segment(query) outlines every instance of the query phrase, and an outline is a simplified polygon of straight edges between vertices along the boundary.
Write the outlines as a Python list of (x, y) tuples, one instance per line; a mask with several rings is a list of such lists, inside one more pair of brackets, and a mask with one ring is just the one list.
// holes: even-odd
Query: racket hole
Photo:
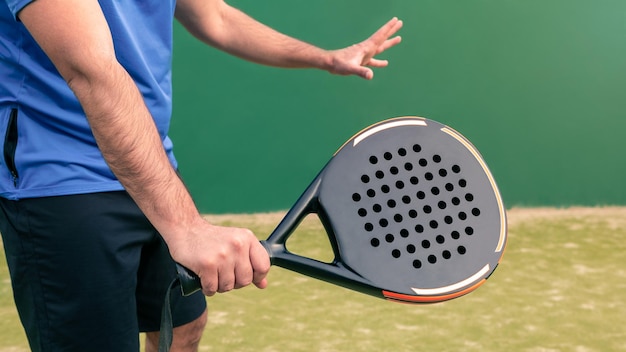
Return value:
[(397, 175), (399, 173), (399, 169), (397, 167), (393, 166), (390, 169), (390, 173), (394, 175)]
[(406, 238), (409, 236), (409, 231), (406, 229), (402, 229), (400, 232), (401, 237)]
[(426, 159), (422, 158), (418, 161), (418, 164), (423, 167), (427, 166), (428, 163)]
[(411, 171), (413, 169), (413, 165), (411, 163), (407, 162), (408, 163), (405, 163), (404, 167), (406, 171)]
[(446, 202), (442, 201), (439, 201), (438, 204), (438, 208), (443, 210), (443, 208), (444, 210), (447, 206)]
[(464, 246), (460, 246), (457, 248), (457, 252), (462, 255), (466, 254), (467, 251), (465, 247)]
[(424, 213), (429, 214), (432, 212), (432, 208), (428, 205), (425, 205), (423, 208)]
[(380, 244), (380, 240), (377, 238), (372, 238), (370, 242), (371, 246), (374, 247), (378, 247)]
[(398, 258), (401, 256), (401, 251), (397, 249), (393, 249), (395, 250), (392, 250), (392, 256), (397, 259)]
[(460, 166), (456, 165), (453, 165), (452, 168), (451, 168), (454, 173), (458, 174), (461, 170)]
[(388, 220), (384, 218), (379, 220), (379, 225), (384, 228), (388, 226), (389, 224)]
[(422, 191), (418, 191), (416, 194), (417, 198), (421, 200), (423, 200), (425, 197), (425, 193)]
[(370, 156), (369, 161), (370, 163), (374, 165), (378, 163), (378, 158), (375, 156)]
[(367, 175), (362, 175), (361, 177), (361, 181), (364, 183), (369, 183), (370, 181), (370, 177)]
[(382, 210), (382, 206), (378, 204), (374, 204), (372, 208), (375, 213), (380, 213)]
[(410, 183), (414, 185), (417, 185), (419, 181), (417, 177), (416, 176), (412, 176), (410, 179)]
[(436, 242), (439, 244), (443, 244), (445, 241), (445, 239), (443, 235), (437, 235), (436, 238)]
[(454, 205), (457, 206), (460, 204), (460, 199), (457, 197), (453, 197), (452, 200), (451, 200)]
[(451, 258), (451, 252), (447, 250), (444, 250), (442, 253), (442, 257), (447, 260)]
[(416, 218), (418, 214), (416, 210), (412, 209), (408, 212), (409, 217), (412, 218)]
[(396, 184), (395, 183), (397, 189), (403, 189), (405, 185), (403, 181), (397, 181)]
[(434, 255), (429, 255), (428, 258), (428, 262), (432, 264), (435, 264), (437, 261), (437, 257)]
[(373, 231), (374, 227), (373, 224), (369, 223), (367, 223), (364, 225), (364, 229), (368, 232), (369, 232)]
[(412, 264), (415, 269), (420, 269), (422, 266), (422, 262), (419, 260), (414, 260)]
[(471, 227), (466, 227), (465, 229), (465, 233), (469, 236), (473, 235), (474, 233), (474, 229)]
[(406, 156), (407, 152), (405, 148), (401, 148), (399, 149), (398, 150), (398, 155), (402, 157)]
[(401, 223), (403, 220), (403, 218), (401, 214), (395, 214), (394, 217), (394, 221), (397, 223)]
[(425, 175), (426, 180), (430, 181), (434, 179), (432, 178), (434, 178), (432, 173), (428, 172)]
[(458, 240), (460, 237), (460, 233), (457, 231), (452, 231), (451, 233), (451, 237), (456, 240)]
[(464, 212), (459, 212), (458, 216), (460, 220), (466, 220), (467, 218), (467, 214)]
[(354, 193), (352, 196), (352, 200), (355, 202), (359, 202), (361, 199), (361, 195), (357, 193)]
[(391, 199), (389, 201), (388, 199), (387, 206), (390, 208), (395, 208), (396, 206), (397, 205), (395, 200)]
[(384, 172), (379, 170), (375, 173), (376, 178), (380, 179), (384, 178)]
[(416, 249), (416, 247), (414, 245), (410, 244), (406, 247), (407, 252), (411, 254), (415, 253)]
[(394, 236), (391, 234), (387, 234), (385, 237), (386, 242), (391, 243), (395, 240)]
[(430, 241), (427, 240), (423, 240), (421, 243), (422, 248), (426, 249), (430, 248), (431, 244), (430, 245)]
[(433, 156), (433, 160), (436, 164), (437, 163), (441, 162), (442, 159), (440, 158), (442, 157), (436, 154)]
[(473, 201), (474, 197), (473, 194), (469, 193), (465, 195), (465, 199), (469, 202)]
[(419, 153), (422, 149), (420, 145), (418, 144), (414, 144), (412, 148), (414, 152)]
[(375, 197), (376, 193), (373, 189), (368, 189), (366, 193), (366, 194), (371, 198)]
[(420, 224), (419, 224), (415, 226), (415, 231), (418, 233), (423, 233), (424, 231), (424, 227)]
[(453, 223), (453, 219), (450, 215), (444, 217), (444, 222), (448, 225)]
[(381, 187), (381, 191), (386, 194), (387, 193), (391, 192), (390, 191), (390, 187), (388, 185), (384, 185), (382, 186)]
[(409, 204), (411, 202), (411, 198), (408, 196), (406, 195), (402, 197), (402, 202), (405, 204)]
[(439, 188), (437, 187), (432, 187), (431, 189), (431, 193), (434, 195), (438, 195), (440, 192)]
[(454, 190), (454, 187), (452, 183), (448, 183), (445, 185), (445, 189), (450, 192)]
[(439, 174), (442, 178), (443, 177), (447, 176), (447, 171), (445, 169), (441, 169), (439, 170)]
[(365, 217), (367, 214), (367, 210), (363, 208), (360, 208), (358, 211), (358, 215), (362, 217)]
[(467, 181), (464, 179), (460, 179), (458, 184), (460, 184), (458, 185), (462, 188), (465, 188), (467, 184)]
[(432, 220), (429, 222), (429, 226), (433, 229), (439, 228), (438, 227), (438, 222), (434, 220)]
[(388, 161), (392, 159), (393, 156), (392, 155), (390, 152), (385, 152), (383, 156), (385, 160), (389, 160)]
[(480, 210), (477, 208), (473, 208), (472, 210), (472, 214), (475, 216), (479, 216), (480, 214)]

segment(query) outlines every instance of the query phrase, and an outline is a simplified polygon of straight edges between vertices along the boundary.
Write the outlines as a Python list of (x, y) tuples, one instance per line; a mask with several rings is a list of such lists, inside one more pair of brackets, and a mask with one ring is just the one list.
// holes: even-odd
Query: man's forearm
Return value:
[(255, 20), (239, 10), (228, 5), (222, 0), (177, 0), (176, 17), (188, 31), (205, 43), (249, 61), (272, 66), (288, 68), (316, 68), (340, 75), (357, 75), (366, 79), (373, 79), (372, 67), (385, 67), (389, 62), (374, 57), (402, 41), (399, 36), (392, 37), (402, 26), (402, 21), (393, 18), (381, 27), (367, 39), (349, 46), (335, 50), (326, 50), (281, 33)]
[(116, 176), (152, 223), (164, 236), (167, 242), (169, 236), (174, 236), (185, 231), (181, 225), (192, 223), (199, 215), (188, 192), (172, 167), (164, 151), (161, 140), (151, 116), (134, 82), (122, 67), (115, 64), (106, 74), (99, 77), (78, 77), (70, 81), (70, 85), (80, 101), (86, 114), (99, 147), (105, 159)]
[(310, 44), (283, 34), (257, 21), (241, 11), (219, 0), (200, 1), (192, 0), (178, 2), (176, 15), (178, 19), (186, 28), (192, 34), (205, 43), (236, 56), (253, 62), (271, 66), (287, 68), (310, 68), (329, 69), (331, 64), (329, 52)]

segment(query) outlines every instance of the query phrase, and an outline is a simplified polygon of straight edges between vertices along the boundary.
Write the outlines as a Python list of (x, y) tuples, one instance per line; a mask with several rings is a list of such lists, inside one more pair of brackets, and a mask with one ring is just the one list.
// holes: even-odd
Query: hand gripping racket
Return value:
[[(452, 299), (471, 292), (484, 283), (498, 265), (507, 241), (505, 209), (495, 181), (478, 151), (467, 139), (452, 129), (435, 121), (416, 117), (403, 117), (383, 121), (368, 127), (347, 141), (334, 155), (263, 244), (269, 254), (272, 264), (343, 287), (381, 298), (407, 303), (432, 303)], [(317, 214), (327, 233), (335, 257), (332, 262), (326, 263), (294, 254), (287, 249), (286, 242), (303, 218), (312, 212)], [(201, 288), (199, 278), (185, 268), (178, 267), (183, 294), (189, 294)]]

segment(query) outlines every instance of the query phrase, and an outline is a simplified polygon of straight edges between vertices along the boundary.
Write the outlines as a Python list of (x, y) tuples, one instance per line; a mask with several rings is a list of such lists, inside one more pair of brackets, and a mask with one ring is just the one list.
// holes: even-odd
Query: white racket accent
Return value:
[(441, 129), (441, 130), (454, 138), (466, 147), (470, 151), (481, 166), (488, 178), (493, 190), (495, 193), (495, 197), (497, 201), (501, 220), (499, 241), (495, 249), (495, 252), (500, 252), (503, 250), (507, 234), (507, 227), (505, 219), (505, 208), (503, 204), (501, 196), (497, 187), (493, 176), (479, 153), (471, 144), (467, 139), (454, 130), (448, 127), (446, 127)]
[(487, 264), (476, 273), (468, 278), (457, 283), (443, 287), (427, 289), (413, 288), (412, 289), (417, 295), (424, 296), (435, 296), (452, 292), (470, 285), (488, 273), (491, 265)]
[(402, 126), (407, 126), (411, 125), (416, 126), (425, 126), (428, 124), (422, 120), (399, 120), (397, 121), (393, 121), (379, 125), (368, 130), (357, 136), (353, 141), (353, 146), (355, 146), (363, 140), (374, 134), (387, 129)]

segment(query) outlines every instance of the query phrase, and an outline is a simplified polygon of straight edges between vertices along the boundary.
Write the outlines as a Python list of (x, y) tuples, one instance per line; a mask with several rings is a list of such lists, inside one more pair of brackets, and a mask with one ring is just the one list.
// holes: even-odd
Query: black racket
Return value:
[[(298, 200), (271, 235), (262, 243), (269, 253), (272, 264), (315, 278), (380, 298), (408, 303), (430, 303), (448, 300), (467, 294), (481, 285), (497, 267), (504, 250), (507, 233), (505, 211), (496, 183), (480, 154), (469, 141), (453, 129), (434, 121), (417, 117), (403, 117), (383, 121), (368, 127), (351, 138), (339, 149)], [(334, 252), (334, 261), (326, 263), (291, 253), (284, 245), (302, 219), (310, 213), (316, 213), (323, 224)], [(179, 272), (183, 294), (188, 295), (201, 288), (199, 278), (180, 265)]]

